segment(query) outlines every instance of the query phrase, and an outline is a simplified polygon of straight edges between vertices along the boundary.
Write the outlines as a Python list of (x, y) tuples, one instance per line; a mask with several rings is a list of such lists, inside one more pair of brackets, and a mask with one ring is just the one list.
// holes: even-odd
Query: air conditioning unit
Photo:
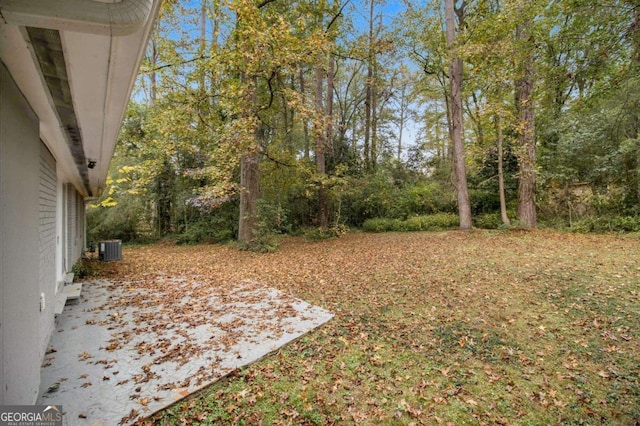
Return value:
[(102, 261), (118, 261), (122, 260), (122, 247), (121, 240), (109, 240), (99, 242), (98, 258)]

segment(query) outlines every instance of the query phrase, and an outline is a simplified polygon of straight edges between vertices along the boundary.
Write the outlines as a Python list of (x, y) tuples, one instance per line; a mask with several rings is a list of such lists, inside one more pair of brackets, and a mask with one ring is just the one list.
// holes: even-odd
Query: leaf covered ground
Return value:
[(204, 276), (221, 283), (251, 278), (334, 312), (335, 316), (328, 324), (146, 421), (158, 424), (364, 424), (368, 425), (423, 424), (453, 425), (636, 424), (640, 421), (640, 247), (639, 237), (578, 235), (547, 231), (455, 232), (369, 234), (353, 233), (337, 239), (311, 243), (301, 238), (284, 238), (278, 252), (266, 254), (243, 252), (224, 245), (177, 246), (153, 245), (125, 249), (122, 262), (105, 265), (103, 275), (131, 280), (149, 273), (171, 276)]

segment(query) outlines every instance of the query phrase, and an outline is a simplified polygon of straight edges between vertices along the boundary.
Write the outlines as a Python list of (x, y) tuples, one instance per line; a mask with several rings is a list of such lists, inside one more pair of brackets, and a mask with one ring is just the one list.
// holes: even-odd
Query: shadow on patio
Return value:
[(134, 282), (85, 281), (79, 302), (67, 305), (63, 313), (58, 316), (42, 370), (39, 404), (62, 404), (66, 425), (106, 425), (127, 424), (161, 409), (215, 381), (232, 371), (255, 361), (331, 319), (332, 313), (250, 280), (220, 285), (199, 277), (172, 278), (150, 274), (147, 279)]

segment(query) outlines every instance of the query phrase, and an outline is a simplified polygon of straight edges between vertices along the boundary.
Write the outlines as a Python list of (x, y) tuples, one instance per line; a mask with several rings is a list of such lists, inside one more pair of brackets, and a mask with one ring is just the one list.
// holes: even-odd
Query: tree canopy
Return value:
[[(104, 196), (89, 212), (94, 238), (155, 238), (170, 235), (183, 242), (240, 240), (244, 247), (268, 250), (274, 245), (273, 233), (309, 232), (317, 236), (337, 235), (345, 229), (383, 220), (393, 229), (423, 229), (429, 215), (452, 215), (470, 210), (473, 226), (492, 227), (513, 225), (534, 228), (538, 223), (580, 229), (640, 230), (640, 7), (630, 0), (587, 1), (456, 0), (446, 10), (444, 1), (388, 2), (381, 0), (177, 0), (164, 3), (122, 129)], [(469, 195), (461, 197), (461, 169), (464, 173)], [(462, 215), (456, 226), (470, 228)], [(451, 226), (451, 219), (442, 219), (442, 226)], [(466, 198), (470, 206), (459, 210)]]

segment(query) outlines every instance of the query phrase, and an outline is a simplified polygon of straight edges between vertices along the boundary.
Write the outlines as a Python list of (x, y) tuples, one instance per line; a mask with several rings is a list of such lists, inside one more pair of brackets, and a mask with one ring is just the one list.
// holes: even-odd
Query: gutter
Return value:
[(116, 3), (107, 3), (91, 0), (0, 0), (0, 17), (5, 23), (17, 25), (112, 36), (122, 36), (131, 34), (143, 28), (151, 13), (153, 0), (122, 0)]

